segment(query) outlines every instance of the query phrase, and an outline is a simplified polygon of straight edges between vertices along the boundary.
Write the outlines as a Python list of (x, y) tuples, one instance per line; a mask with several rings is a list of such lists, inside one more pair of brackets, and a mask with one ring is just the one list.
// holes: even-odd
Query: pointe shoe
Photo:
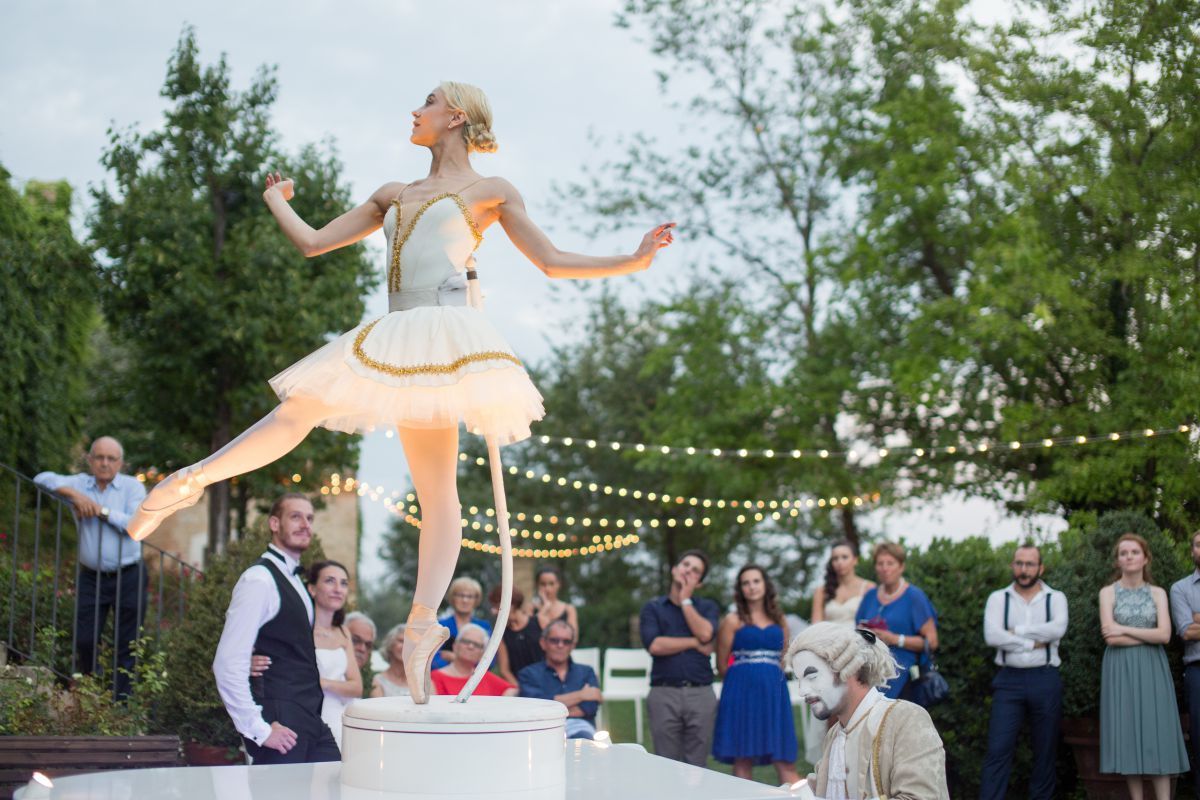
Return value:
[[(177, 511), (196, 504), (203, 495), (207, 481), (200, 466), (192, 466), (176, 472), (167, 478), (162, 485), (155, 488), (139, 505), (126, 528), (127, 533), (136, 541), (144, 540), (168, 517)], [(166, 504), (158, 509), (147, 508), (147, 504), (153, 500), (160, 500)]]
[(412, 700), (417, 704), (426, 704), (433, 693), (433, 687), (431, 679), (431, 661), (443, 644), (449, 637), (449, 629), (434, 621), (423, 631), (418, 633), (413, 622), (409, 623), (405, 630), (405, 640), (403, 656), (405, 675)]

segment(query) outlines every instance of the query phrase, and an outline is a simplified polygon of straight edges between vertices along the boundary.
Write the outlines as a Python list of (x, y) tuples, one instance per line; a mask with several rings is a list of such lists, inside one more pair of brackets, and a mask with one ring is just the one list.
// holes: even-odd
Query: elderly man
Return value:
[(949, 800), (943, 745), (926, 710), (908, 701), (887, 699), (879, 690), (897, 675), (896, 663), (887, 647), (871, 631), (823, 621), (811, 626), (794, 638), (784, 658), (793, 668), (801, 695), (819, 720), (835, 720), (826, 734), (815, 775), (809, 775), (806, 786), (798, 787), (800, 796), (842, 800), (870, 797), (900, 800)]
[(366, 668), (370, 661), (371, 653), (374, 648), (377, 631), (376, 626), (372, 619), (362, 612), (355, 611), (346, 615), (344, 623), (350, 634), (356, 662), (360, 670)]
[(567, 706), (566, 738), (594, 739), (596, 733), (595, 719), (602, 697), (597, 676), (590, 666), (575, 663), (571, 658), (576, 642), (575, 630), (565, 619), (552, 621), (541, 633), (540, 644), (545, 656), (544, 661), (528, 665), (517, 675), (521, 696), (540, 699), (552, 699)]
[(120, 698), (127, 697), (130, 690), (129, 673), (135, 666), (130, 643), (138, 638), (145, 608), (146, 577), (141, 558), (141, 546), (128, 536), (125, 529), (131, 515), (146, 494), (144, 487), (134, 478), (120, 472), (124, 464), (122, 446), (115, 438), (104, 436), (93, 441), (87, 457), (90, 473), (63, 475), (44, 471), (33, 478), (37, 485), (62, 497), (72, 504), (77, 521), (79, 577), (76, 587), (76, 637), (77, 670), (90, 674), (96, 667), (97, 644), (110, 610), (114, 610), (115, 646), (118, 670), (115, 680), (115, 693)]

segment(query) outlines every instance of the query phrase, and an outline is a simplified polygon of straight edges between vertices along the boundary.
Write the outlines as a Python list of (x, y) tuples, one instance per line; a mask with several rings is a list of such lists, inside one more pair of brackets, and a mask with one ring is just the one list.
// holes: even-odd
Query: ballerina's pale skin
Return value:
[[(592, 256), (560, 251), (529, 217), (520, 193), (505, 178), (480, 176), (469, 163), (470, 152), (495, 150), (490, 109), (481, 91), (463, 84), (446, 83), (431, 91), (413, 114), (410, 141), (431, 151), (429, 175), (412, 183), (393, 182), (382, 185), (366, 202), (315, 230), (289, 206), (295, 185), (279, 173), (267, 176), (264, 199), (288, 240), (310, 258), (355, 243), (383, 227), (390, 209), (395, 208), (394, 237), (399, 237), (401, 224), (409, 225), (393, 256), (393, 268), (422, 212), (448, 197), (458, 204), (469, 225), (476, 242), (497, 221), (517, 248), (548, 277), (583, 279), (624, 275), (648, 269), (658, 251), (672, 242), (674, 223), (659, 224), (646, 234), (632, 255)], [(406, 426), (403, 420), (385, 420), (397, 426), (421, 508), (422, 519), (416, 588), (405, 632), (405, 672), (415, 702), (426, 702), (429, 692), (429, 662), (449, 633), (436, 622), (435, 611), (453, 576), (461, 541), (460, 512), (456, 484), (458, 443), (458, 418), (435, 425)], [(144, 539), (170, 514), (199, 500), (205, 486), (267, 465), (295, 448), (317, 424), (345, 430), (368, 412), (331, 403), (325, 391), (297, 391), (281, 394), (282, 401), (273, 411), (217, 453), (163, 481), (142, 503), (127, 529), (135, 539)], [(528, 422), (541, 416), (539, 412), (489, 438), (513, 441), (528, 435)], [(518, 363), (510, 354), (493, 350), (469, 357), (477, 360), (498, 359), (495, 374)], [(391, 319), (411, 313), (400, 309), (379, 321), (382, 330)], [(355, 353), (371, 329), (372, 322), (354, 341)], [(464, 381), (478, 378), (481, 372), (463, 370)], [(528, 383), (535, 407), (540, 412), (540, 397)]]

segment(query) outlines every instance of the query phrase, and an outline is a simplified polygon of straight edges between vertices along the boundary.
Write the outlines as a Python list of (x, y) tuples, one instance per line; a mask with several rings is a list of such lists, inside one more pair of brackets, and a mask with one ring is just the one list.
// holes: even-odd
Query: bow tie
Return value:
[(302, 565), (298, 565), (293, 569), (293, 573), (295, 576), (304, 577), (306, 570)]

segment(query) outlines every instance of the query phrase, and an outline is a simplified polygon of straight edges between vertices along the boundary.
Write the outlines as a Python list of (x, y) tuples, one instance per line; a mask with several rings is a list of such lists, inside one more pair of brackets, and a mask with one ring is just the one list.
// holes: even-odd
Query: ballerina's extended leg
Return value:
[(453, 577), (461, 545), (461, 512), (457, 492), (458, 430), (449, 428), (429, 430), (400, 428), (400, 435), (420, 506), (421, 520), (417, 578), (412, 607), (406, 624), (403, 660), (410, 693), (415, 703), (425, 704), (431, 694), (430, 663), (449, 635), (448, 629), (436, 622), (436, 609), (442, 601)]
[(206, 486), (257, 469), (278, 459), (299, 445), (311, 430), (323, 420), (338, 416), (338, 410), (314, 398), (293, 396), (289, 398), (215, 454), (194, 465), (175, 472), (156, 487), (140, 504), (127, 527), (128, 534), (136, 540), (144, 539), (172, 514), (199, 501)]

